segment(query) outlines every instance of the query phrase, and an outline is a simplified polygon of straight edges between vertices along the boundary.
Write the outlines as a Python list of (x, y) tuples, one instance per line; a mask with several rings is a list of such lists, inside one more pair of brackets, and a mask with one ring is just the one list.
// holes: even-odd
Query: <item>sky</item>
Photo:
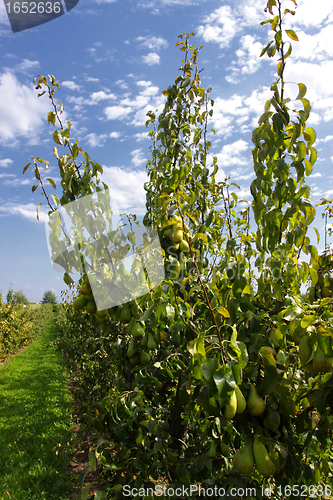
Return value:
[[(52, 125), (47, 123), (47, 113), (52, 109), (47, 94), (39, 98), (32, 79), (37, 75), (53, 74), (60, 87), (55, 96), (65, 107), (65, 119), (72, 121), (72, 138), (80, 140), (80, 146), (105, 169), (101, 179), (112, 188), (114, 198), (120, 208), (142, 215), (145, 211), (146, 164), (150, 157), (149, 149), (150, 143), (145, 125), (147, 110), (162, 112), (165, 98), (161, 93), (177, 79), (182, 54), (176, 45), (179, 34), (194, 32), (192, 44), (205, 46), (200, 52), (199, 66), (205, 68), (201, 75), (203, 86), (212, 88), (211, 95), (215, 102), (211, 126), (217, 133), (211, 136), (212, 152), (218, 159), (219, 171), (216, 179), (221, 182), (227, 175), (240, 186), (238, 197), (252, 201), (249, 187), (254, 177), (251, 135), (270, 95), (269, 87), (276, 79), (276, 62), (260, 55), (261, 50), (271, 38), (270, 25), (259, 26), (267, 17), (264, 0), (82, 0), (70, 12), (46, 24), (12, 34), (4, 5), (0, 0), (0, 290), (5, 298), (9, 288), (23, 291), (30, 302), (40, 302), (46, 290), (52, 290), (59, 300), (61, 291), (66, 288), (60, 273), (53, 269), (49, 256), (45, 232), (46, 206), (42, 204), (40, 220), (36, 219), (36, 206), (45, 200), (38, 189), (33, 195), (34, 174), (32, 168), (23, 176), (22, 171), (29, 158), (38, 156), (50, 162), (48, 171), (41, 169), (42, 177), (52, 177), (60, 186), (60, 176), (53, 152)], [(287, 96), (296, 98), (299, 81), (307, 86), (312, 111), (307, 125), (316, 129), (318, 158), (308, 182), (312, 190), (312, 202), (314, 206), (322, 197), (333, 199), (333, 8), (331, 0), (299, 0), (295, 17), (289, 16), (284, 27), (296, 30), (300, 42), (293, 42), (293, 52), (287, 63), (285, 75)], [(319, 206), (314, 225), (322, 236), (318, 245), (314, 230), (310, 229), (311, 240), (321, 252), (324, 248), (324, 224)], [(55, 192), (50, 185), (47, 193), (60, 194), (59, 187)], [(292, 8), (293, 2), (286, 0), (284, 8)]]

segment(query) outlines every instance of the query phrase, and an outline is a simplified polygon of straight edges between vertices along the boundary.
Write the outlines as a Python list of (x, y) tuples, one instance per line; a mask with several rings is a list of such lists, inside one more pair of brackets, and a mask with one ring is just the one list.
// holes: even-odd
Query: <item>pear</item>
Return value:
[(141, 446), (143, 439), (143, 429), (140, 425), (137, 436), (136, 437), (136, 444), (139, 448)]
[(152, 334), (149, 331), (148, 336), (147, 347), (149, 350), (153, 350), (156, 349), (157, 345), (155, 340)]
[(128, 302), (127, 305), (126, 303), (120, 313), (119, 318), (122, 322), (127, 323), (130, 321), (131, 317), (132, 317)]
[(323, 352), (321, 348), (319, 347), (318, 347), (312, 362), (313, 372), (314, 374), (318, 374), (322, 372), (326, 373), (332, 369), (333, 365), (333, 357), (330, 356)]
[(143, 338), (142, 338), (140, 342), (142, 347), (146, 348), (147, 346), (148, 339), (148, 335), (147, 332), (146, 332)]
[(95, 314), (96, 312), (96, 304), (94, 300), (89, 300), (86, 305), (86, 311), (91, 314)]
[(170, 279), (174, 280), (178, 279), (181, 270), (181, 266), (179, 262), (180, 261), (175, 260), (169, 265)]
[(82, 285), (80, 289), (80, 293), (83, 295), (87, 295), (91, 293), (92, 292), (91, 288), (89, 284), (86, 284)]
[(189, 245), (186, 240), (184, 240), (184, 239), (180, 241), (179, 246), (179, 250), (184, 253), (189, 253), (190, 249), (189, 251)]
[(80, 310), (84, 308), (87, 302), (87, 300), (85, 296), (83, 295), (79, 295), (74, 301), (73, 303), (74, 307), (76, 310)]
[(251, 384), (250, 388), (249, 397), (248, 395), (247, 405), (249, 413), (254, 416), (258, 416), (262, 414), (265, 410), (265, 404), (264, 400), (260, 397), (255, 386)]
[(141, 340), (144, 336), (145, 333), (143, 329), (139, 323), (137, 322), (136, 321), (132, 327), (131, 332), (131, 333), (133, 337), (137, 340)]
[(128, 357), (131, 358), (134, 356), (135, 350), (135, 341), (132, 337), (128, 345), (127, 354)]
[(275, 432), (278, 428), (280, 424), (280, 416), (278, 412), (271, 410), (269, 410), (269, 412), (265, 419), (264, 420), (264, 424), (267, 429), (273, 432)]
[(101, 317), (106, 317), (104, 316), (108, 315), (108, 310), (106, 309), (102, 310), (97, 310), (96, 312), (96, 316)]
[(236, 452), (232, 459), (233, 466), (238, 472), (242, 474), (247, 475), (251, 473), (254, 466), (254, 462), (253, 449), (252, 441), (247, 442), (241, 449)]
[(129, 360), (131, 365), (134, 366), (138, 364), (139, 360), (138, 356), (132, 356), (134, 357), (130, 357)]
[(163, 234), (164, 238), (169, 239), (172, 233), (173, 229), (173, 227), (171, 226), (167, 226), (166, 229), (165, 229)]
[(176, 243), (180, 243), (183, 239), (183, 231), (180, 229), (176, 229), (172, 234), (172, 242), (178, 244)]
[(132, 332), (132, 328), (134, 324), (136, 321), (134, 317), (132, 315), (132, 317), (128, 324), (126, 328), (126, 333), (131, 334)]
[(149, 362), (151, 358), (150, 359), (150, 355), (146, 352), (145, 351), (141, 351), (140, 356), (140, 360), (141, 364), (145, 364)]
[(237, 407), (237, 399), (236, 392), (234, 391), (231, 396), (228, 404), (226, 405), (224, 413), (225, 418), (229, 419), (228, 420), (232, 419), (236, 415)]
[(246, 401), (239, 387), (237, 386), (236, 385), (235, 392), (237, 400), (237, 413), (239, 414), (244, 412), (246, 408)]
[(274, 464), (269, 456), (267, 449), (265, 445), (259, 441), (256, 435), (253, 444), (253, 453), (255, 461), (256, 467), (259, 473), (265, 477), (271, 476), (276, 472), (276, 468)]
[(138, 319), (140, 318), (141, 314), (139, 306), (136, 300), (134, 300), (131, 307), (131, 312), (132, 316), (133, 316)]

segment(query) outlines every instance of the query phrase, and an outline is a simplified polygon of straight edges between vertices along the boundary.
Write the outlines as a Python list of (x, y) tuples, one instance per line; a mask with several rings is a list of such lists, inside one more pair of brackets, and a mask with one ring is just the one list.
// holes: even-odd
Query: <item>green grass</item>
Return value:
[(68, 389), (66, 375), (61, 356), (54, 347), (47, 346), (56, 336), (56, 327), (52, 321), (42, 337), (41, 336), (22, 352), (12, 358), (0, 368), (0, 500), (68, 500), (67, 494), (71, 486), (71, 479), (67, 468), (70, 459), (69, 448), (62, 448), (71, 437), (71, 401), (68, 396)]

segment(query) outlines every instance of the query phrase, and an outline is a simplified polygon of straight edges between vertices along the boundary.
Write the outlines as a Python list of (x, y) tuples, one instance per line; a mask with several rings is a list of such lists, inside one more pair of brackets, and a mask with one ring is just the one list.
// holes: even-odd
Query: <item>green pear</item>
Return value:
[(131, 330), (131, 335), (137, 340), (141, 340), (144, 336), (145, 333), (143, 329), (139, 323), (137, 322), (135, 322)]
[(318, 374), (322, 372), (326, 373), (330, 371), (332, 369), (333, 365), (333, 357), (329, 356), (325, 353), (318, 347), (312, 362), (313, 372), (314, 374)]
[(252, 472), (254, 465), (253, 446), (252, 441), (247, 442), (241, 449), (236, 452), (232, 459), (233, 467), (240, 473), (246, 475), (250, 474)]
[(180, 229), (176, 229), (172, 234), (171, 239), (172, 237), (172, 242), (178, 244), (176, 243), (180, 243), (183, 239), (183, 231)]
[(138, 356), (132, 356), (134, 357), (130, 357), (129, 360), (131, 365), (134, 366), (138, 364), (139, 360)]
[(131, 312), (132, 316), (133, 316), (138, 319), (141, 317), (142, 312), (141, 312), (138, 304), (136, 300), (134, 300), (131, 307)]
[(147, 347), (149, 350), (153, 350), (156, 349), (157, 345), (155, 340), (152, 334), (149, 331), (148, 336)]
[(91, 314), (95, 314), (96, 312), (96, 304), (94, 300), (89, 300), (86, 305), (86, 311)]
[(189, 250), (189, 245), (186, 240), (182, 239), (179, 244), (179, 250), (184, 253), (189, 253), (190, 249)]
[(248, 395), (247, 405), (249, 413), (254, 416), (258, 416), (262, 414), (265, 410), (265, 404), (264, 400), (260, 397), (255, 386), (251, 384), (250, 388), (249, 397)]
[(259, 473), (265, 477), (271, 476), (276, 473), (276, 468), (274, 464), (269, 456), (268, 451), (265, 445), (259, 441), (259, 439), (255, 436), (253, 444), (253, 453), (255, 461), (256, 467)]
[(234, 391), (231, 396), (228, 404), (226, 405), (224, 413), (225, 418), (229, 419), (228, 420), (232, 419), (236, 415), (237, 409), (237, 399), (236, 392)]
[(126, 328), (126, 333), (131, 334), (132, 332), (132, 328), (136, 321), (136, 320), (133, 315), (132, 317), (128, 324)]
[(265, 417), (264, 422), (265, 427), (273, 432), (275, 432), (278, 428), (280, 424), (280, 416), (278, 412), (271, 410), (269, 410), (268, 415)]
[(74, 307), (76, 310), (80, 310), (84, 308), (87, 302), (87, 300), (86, 296), (82, 295), (79, 295), (74, 301), (73, 303)]
[(89, 284), (86, 284), (82, 285), (80, 289), (80, 293), (83, 295), (87, 295), (91, 293), (92, 292), (91, 288)]
[(108, 310), (106, 309), (102, 310), (97, 310), (96, 312), (96, 316), (100, 317), (104, 317), (104, 316), (108, 315)]
[(128, 357), (131, 358), (134, 356), (135, 350), (135, 341), (132, 337), (128, 345), (127, 354)]
[(146, 348), (147, 346), (148, 339), (148, 335), (146, 331), (145, 334), (143, 338), (142, 338), (140, 342), (142, 347)]
[(151, 358), (150, 357), (149, 353), (145, 352), (146, 351), (141, 351), (140, 356), (140, 360), (141, 364), (145, 364), (149, 362)]
[(235, 392), (237, 400), (237, 413), (239, 414), (244, 412), (246, 408), (246, 401), (239, 387), (237, 386), (236, 385)]
[(170, 279), (174, 280), (178, 279), (179, 276), (181, 271), (181, 266), (179, 262), (180, 261), (174, 260), (168, 267), (170, 274)]
[(165, 229), (163, 234), (164, 238), (169, 239), (171, 235), (173, 230), (173, 226), (167, 226), (166, 229)]
[(119, 318), (121, 322), (127, 323), (129, 322), (132, 316), (130, 308), (128, 303), (126, 303), (120, 313)]

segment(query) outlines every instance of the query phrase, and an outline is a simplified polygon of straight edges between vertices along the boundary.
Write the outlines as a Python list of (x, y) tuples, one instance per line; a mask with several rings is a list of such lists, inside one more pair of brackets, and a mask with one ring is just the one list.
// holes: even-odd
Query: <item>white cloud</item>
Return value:
[(136, 138), (137, 142), (139, 142), (146, 139), (149, 139), (148, 134), (147, 132), (141, 132), (143, 133), (138, 133), (133, 136)]
[(5, 167), (5, 168), (9, 166), (13, 163), (13, 160), (12, 160), (8, 158), (0, 160), (0, 167)]
[(118, 139), (121, 135), (121, 133), (116, 131), (115, 131), (111, 133), (110, 133), (109, 137), (112, 138)]
[(142, 62), (146, 64), (151, 65), (160, 64), (160, 57), (157, 53), (153, 52), (145, 56), (142, 56)]
[(119, 106), (109, 106), (104, 109), (104, 112), (108, 120), (123, 119), (132, 112), (132, 111), (131, 107)]
[(135, 167), (139, 167), (143, 164), (147, 162), (147, 160), (148, 159), (144, 158), (144, 155), (142, 151), (142, 148), (138, 148), (140, 149), (133, 150), (131, 153), (132, 157), (132, 163)]
[(118, 0), (95, 0), (95, 1), (97, 4), (108, 3), (114, 3)]
[(332, 22), (332, 12), (333, 14), (332, 4), (331, 0), (316, 0), (315, 2), (312, 0), (302, 0), (302, 2), (299, 2), (298, 7), (296, 10), (295, 23), (303, 25), (307, 27), (314, 26), (320, 26), (331, 18)]
[(325, 138), (321, 139), (317, 139), (317, 143), (321, 142), (325, 142), (324, 143), (330, 140), (333, 140), (333, 135), (327, 135)]
[(45, 118), (49, 109), (49, 103), (47, 99), (37, 98), (37, 92), (32, 85), (28, 86), (21, 84), (13, 74), (8, 72), (0, 75), (0, 142), (5, 142), (9, 145), (16, 145), (18, 137), (23, 136), (32, 142), (35, 139), (37, 132), (40, 138), (40, 131), (45, 121)]
[(110, 187), (111, 205), (113, 200), (115, 201), (120, 212), (134, 213), (139, 216), (146, 214), (146, 193), (144, 189), (144, 183), (148, 181), (148, 176), (146, 171), (130, 171), (127, 169), (113, 166), (109, 167), (103, 165), (103, 173), (100, 178)]
[(77, 84), (73, 81), (63, 81), (61, 85), (71, 90), (75, 90), (80, 91), (81, 87), (81, 86)]
[(91, 94), (91, 100), (90, 104), (94, 104), (102, 100), (115, 100), (116, 98), (117, 97), (113, 94), (112, 93), (108, 94), (103, 91), (99, 91)]
[(240, 154), (246, 151), (249, 147), (248, 143), (241, 139), (240, 139), (232, 143), (223, 146), (220, 152), (215, 155), (217, 157), (218, 165), (225, 167), (236, 165), (247, 165), (250, 161), (245, 157)]
[(318, 177), (322, 177), (322, 174), (318, 172), (317, 173), (311, 174), (311, 179)]
[(40, 65), (41, 64), (37, 61), (31, 61), (28, 59), (24, 59), (22, 62), (15, 66), (14, 71), (26, 73), (27, 71), (28, 73), (30, 69), (39, 67)]
[(95, 133), (91, 133), (86, 136), (86, 139), (88, 143), (91, 147), (103, 146), (105, 141), (107, 137), (107, 134), (104, 134), (98, 135)]
[(40, 222), (44, 222), (48, 220), (47, 212), (43, 212), (42, 206), (39, 211), (39, 221), (37, 219), (36, 205), (32, 203), (24, 205), (7, 204), (4, 206), (0, 206), (0, 214), (5, 215), (20, 215), (24, 218), (32, 221)]
[(99, 82), (100, 80), (98, 78), (90, 77), (85, 77), (85, 80), (88, 82)]
[(135, 39), (140, 43), (140, 45), (143, 47), (147, 48), (151, 50), (157, 51), (168, 47), (168, 42), (164, 39), (162, 37), (148, 36), (142, 37), (144, 36), (140, 36)]

